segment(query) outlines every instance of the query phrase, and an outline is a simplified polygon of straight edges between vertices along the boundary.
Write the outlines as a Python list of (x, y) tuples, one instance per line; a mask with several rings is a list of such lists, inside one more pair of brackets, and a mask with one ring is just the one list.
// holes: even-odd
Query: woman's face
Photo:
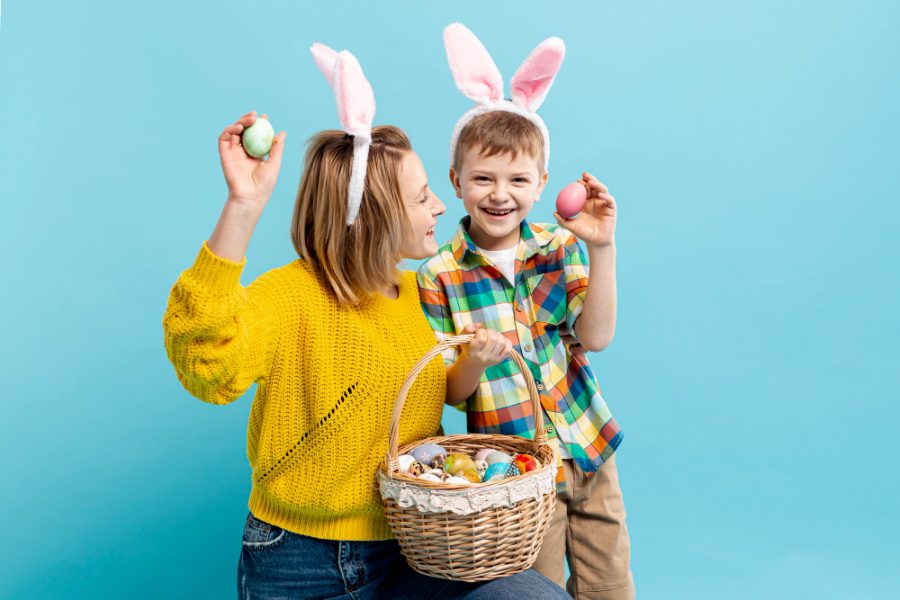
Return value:
[(434, 228), (437, 222), (437, 217), (445, 212), (445, 206), (429, 187), (426, 172), (416, 152), (408, 151), (404, 157), (401, 165), (400, 178), (401, 195), (410, 226), (411, 235), (404, 242), (401, 252), (403, 257), (416, 260), (427, 258), (437, 253), (438, 244), (435, 238)]

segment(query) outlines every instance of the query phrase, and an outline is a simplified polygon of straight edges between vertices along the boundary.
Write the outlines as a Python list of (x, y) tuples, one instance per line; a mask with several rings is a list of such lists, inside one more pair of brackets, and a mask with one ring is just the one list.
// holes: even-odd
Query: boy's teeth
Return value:
[(512, 209), (503, 210), (483, 209), (490, 214), (499, 216), (508, 214), (513, 211), (512, 210)]

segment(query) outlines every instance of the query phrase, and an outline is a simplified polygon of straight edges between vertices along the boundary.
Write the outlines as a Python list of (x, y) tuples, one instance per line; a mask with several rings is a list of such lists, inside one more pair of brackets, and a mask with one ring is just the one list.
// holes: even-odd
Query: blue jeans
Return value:
[(293, 533), (262, 521), (249, 514), (245, 525), (242, 551), (238, 569), (238, 597), (242, 600), (291, 600), (305, 598), (358, 600), (449, 599), (488, 600), (566, 599), (570, 598), (561, 588), (533, 570), (491, 581), (478, 583), (455, 582), (426, 576), (413, 571), (401, 554), (396, 541), (352, 542), (319, 539)]

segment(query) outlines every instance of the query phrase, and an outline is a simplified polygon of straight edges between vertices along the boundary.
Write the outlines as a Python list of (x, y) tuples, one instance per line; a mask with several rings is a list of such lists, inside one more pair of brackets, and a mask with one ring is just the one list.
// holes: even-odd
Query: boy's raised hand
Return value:
[(610, 245), (614, 242), (617, 208), (614, 198), (604, 184), (591, 174), (584, 172), (581, 182), (586, 186), (588, 193), (587, 201), (582, 212), (572, 219), (567, 219), (554, 211), (554, 215), (559, 225), (567, 229), (589, 246), (601, 247)]
[(256, 123), (257, 111), (251, 111), (243, 116), (223, 131), (218, 140), (218, 145), (221, 163), (228, 188), (228, 200), (260, 211), (265, 205), (272, 193), (279, 173), (286, 134), (283, 130), (275, 137), (267, 160), (253, 158), (247, 154), (241, 144), (241, 136), (244, 130)]
[(461, 349), (461, 359), (475, 360), (482, 369), (498, 364), (508, 357), (512, 349), (512, 343), (499, 332), (486, 328), (480, 323), (468, 324), (463, 330), (461, 334), (475, 334), (475, 338), (468, 344), (463, 345)]

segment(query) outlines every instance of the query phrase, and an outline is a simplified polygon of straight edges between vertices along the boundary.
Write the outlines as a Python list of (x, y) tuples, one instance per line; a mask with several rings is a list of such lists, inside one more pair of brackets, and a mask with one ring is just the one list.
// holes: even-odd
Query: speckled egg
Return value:
[(446, 457), (441, 454), (437, 454), (434, 458), (431, 463), (431, 467), (437, 469), (444, 470), (445, 461)]
[(475, 467), (482, 478), (488, 466), (485, 460), (474, 460)]
[(431, 465), (434, 459), (438, 455), (447, 456), (447, 450), (438, 444), (424, 444), (413, 449), (410, 453), (416, 460), (425, 465)]
[(489, 481), (500, 480), (520, 474), (517, 467), (511, 463), (505, 463), (499, 462), (490, 465), (484, 475), (483, 481)]

